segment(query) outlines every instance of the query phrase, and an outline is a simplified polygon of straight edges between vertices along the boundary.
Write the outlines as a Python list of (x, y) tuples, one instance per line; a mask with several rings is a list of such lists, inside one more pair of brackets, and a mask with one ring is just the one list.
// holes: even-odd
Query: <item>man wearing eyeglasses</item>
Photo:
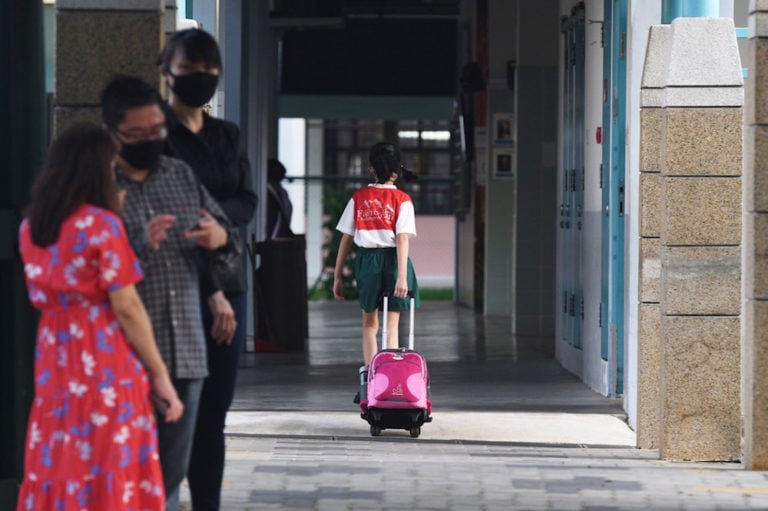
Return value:
[[(136, 286), (150, 316), (158, 345), (185, 408), (183, 418), (175, 423), (158, 422), (159, 449), (165, 484), (167, 510), (177, 509), (179, 488), (186, 474), (203, 380), (208, 375), (205, 340), (200, 305), (200, 286), (207, 293), (222, 293), (206, 283), (206, 275), (213, 272), (211, 266), (217, 261), (223, 266), (235, 267), (239, 254), (238, 236), (222, 209), (198, 181), (190, 167), (182, 161), (162, 155), (167, 133), (161, 98), (156, 90), (137, 77), (117, 77), (108, 84), (101, 96), (102, 118), (105, 126), (112, 134), (119, 148), (116, 175), (118, 187), (125, 192), (122, 215), (128, 237), (141, 263), (145, 278)], [(201, 253), (206, 256), (205, 263), (201, 263)]]

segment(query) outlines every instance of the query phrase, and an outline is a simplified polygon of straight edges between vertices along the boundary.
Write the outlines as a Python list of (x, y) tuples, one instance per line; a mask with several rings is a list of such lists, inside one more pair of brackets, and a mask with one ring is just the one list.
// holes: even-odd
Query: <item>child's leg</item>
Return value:
[(362, 334), (362, 348), (365, 366), (369, 364), (372, 358), (377, 351), (377, 343), (376, 338), (377, 336), (379, 323), (378, 318), (378, 309), (371, 312), (362, 312), (363, 333)]
[(400, 311), (388, 311), (387, 324), (387, 349), (395, 349), (399, 347), (399, 321)]

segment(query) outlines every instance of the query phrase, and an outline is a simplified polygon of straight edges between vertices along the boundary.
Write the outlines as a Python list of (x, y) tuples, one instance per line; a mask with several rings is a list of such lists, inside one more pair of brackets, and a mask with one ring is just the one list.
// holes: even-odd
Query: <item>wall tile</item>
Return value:
[(739, 460), (741, 455), (740, 440), (740, 327), (738, 318), (705, 316), (697, 317), (667, 316), (662, 318), (662, 348), (661, 352), (662, 380), (661, 392), (662, 412), (661, 417), (662, 429), (660, 451), (662, 458), (673, 460), (722, 461)]
[(639, 298), (642, 303), (658, 303), (660, 299), (661, 253), (661, 242), (659, 238), (641, 238), (640, 243), (640, 267), (639, 276), (640, 280), (639, 291)]
[(100, 108), (95, 106), (91, 107), (62, 107), (58, 106), (54, 108), (53, 133), (61, 133), (64, 129), (77, 123), (87, 122), (102, 124)]
[(762, 213), (750, 213), (745, 216), (745, 235), (743, 249), (745, 254), (743, 276), (745, 283), (744, 287), (747, 299), (768, 299), (768, 214)]
[(662, 194), (663, 178), (661, 174), (655, 173), (640, 173), (640, 235), (643, 237), (657, 237), (661, 236)]
[(744, 208), (748, 211), (768, 212), (768, 126), (748, 126), (745, 132), (745, 156), (748, 165), (752, 167), (750, 172), (746, 172), (744, 178)]
[(107, 12), (69, 11), (59, 12), (57, 16), (56, 65), (56, 105), (98, 105), (100, 92), (114, 74), (138, 75), (156, 87), (160, 83), (155, 61), (162, 47), (164, 27), (162, 11), (155, 12)]
[(640, 139), (640, 172), (661, 172), (661, 140), (664, 117), (664, 111), (659, 108), (642, 108), (640, 115), (641, 128)]
[(768, 38), (751, 38), (748, 43), (747, 60), (746, 67), (750, 68), (750, 74), (749, 78), (746, 82), (745, 93), (746, 99), (745, 103), (747, 107), (746, 114), (746, 120), (747, 124), (768, 124)]
[(740, 315), (741, 293), (741, 247), (676, 247), (662, 246), (661, 253), (662, 266), (661, 271), (661, 300), (663, 315)]
[(662, 195), (662, 203), (666, 209), (661, 221), (661, 238), (666, 245), (735, 245), (741, 242), (742, 187), (740, 178), (683, 178), (667, 177)]
[(768, 387), (768, 301), (760, 301), (748, 300), (745, 305), (744, 318), (744, 328), (747, 341), (744, 347), (744, 376), (742, 380), (746, 383), (743, 396), (744, 410), (744, 457), (743, 461), (746, 467), (753, 470), (768, 470), (768, 392), (763, 391)]
[(705, 175), (738, 176), (742, 174), (743, 108), (727, 107), (723, 108), (665, 108), (665, 126), (662, 144), (662, 155), (663, 173), (667, 175)]
[(659, 304), (642, 303), (639, 307), (638, 358), (637, 423), (637, 447), (647, 449), (657, 449), (659, 445), (659, 425), (661, 407), (659, 379), (661, 372), (661, 341), (660, 337), (661, 313)]

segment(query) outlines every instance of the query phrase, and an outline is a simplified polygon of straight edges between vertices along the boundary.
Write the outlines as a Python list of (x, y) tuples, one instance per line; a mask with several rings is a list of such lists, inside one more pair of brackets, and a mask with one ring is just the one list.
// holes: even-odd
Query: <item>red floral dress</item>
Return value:
[(108, 292), (137, 282), (143, 277), (138, 261), (127, 240), (121, 220), (110, 211), (85, 204), (63, 222), (57, 242), (43, 249), (32, 242), (27, 220), (20, 227), (20, 243), (30, 301), (41, 313), (35, 351), (35, 396), (29, 418), (25, 450), (25, 473), (16, 510), (139, 511), (165, 509), (163, 481), (158, 455), (156, 425), (149, 399), (148, 376), (126, 339), (109, 302)]

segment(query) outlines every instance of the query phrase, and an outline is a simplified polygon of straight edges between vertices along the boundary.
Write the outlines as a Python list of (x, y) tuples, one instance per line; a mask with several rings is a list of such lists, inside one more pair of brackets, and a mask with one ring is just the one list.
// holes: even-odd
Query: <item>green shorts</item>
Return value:
[[(383, 248), (369, 249), (357, 247), (354, 263), (355, 275), (361, 308), (366, 312), (372, 312), (381, 307), (383, 293), (386, 291), (391, 293), (394, 289), (397, 276), (397, 259), (396, 248)], [(407, 269), (408, 274), (407, 279), (408, 289), (413, 292), (415, 300), (415, 306), (419, 306), (419, 298), (418, 285), (412, 264), (409, 258)], [(394, 311), (405, 311), (409, 309), (409, 299), (390, 297), (388, 304), (388, 309)]]

